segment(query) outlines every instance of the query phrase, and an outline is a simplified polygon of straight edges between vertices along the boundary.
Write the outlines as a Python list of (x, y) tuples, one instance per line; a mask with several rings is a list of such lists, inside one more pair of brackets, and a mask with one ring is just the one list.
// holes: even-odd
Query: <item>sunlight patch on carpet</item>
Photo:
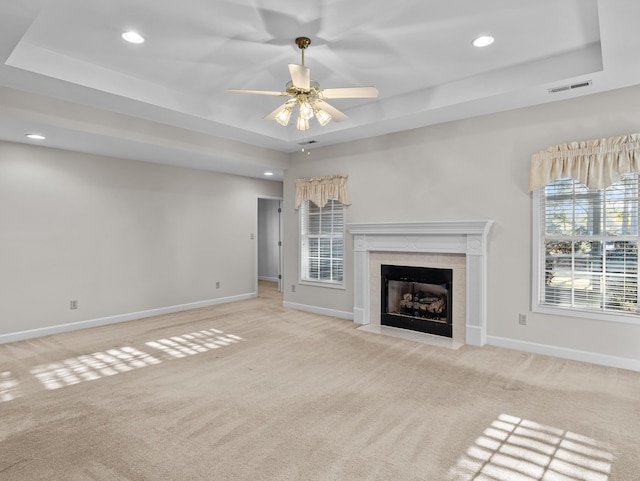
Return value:
[[(156, 356), (129, 346), (81, 355), (56, 362), (38, 365), (32, 368), (29, 372), (48, 390), (53, 390), (126, 372), (161, 363), (165, 360), (172, 360), (206, 352), (241, 342), (243, 338), (233, 334), (226, 334), (222, 331), (213, 328), (165, 338), (154, 341), (146, 342), (145, 345), (160, 351)], [(0, 402), (10, 401), (22, 396), (19, 386), (19, 381), (13, 377), (10, 372), (0, 372)]]
[(11, 372), (7, 371), (3, 372), (0, 372), (0, 402), (7, 402), (22, 396), (18, 381), (13, 377)]
[(170, 358), (181, 358), (206, 352), (245, 340), (240, 337), (232, 334), (226, 334), (222, 331), (215, 329), (206, 329), (203, 330), (162, 339), (145, 343), (147, 346), (161, 351)]
[(70, 358), (58, 362), (40, 365), (31, 368), (31, 373), (47, 390), (53, 390), (87, 381), (91, 381), (105, 377), (160, 363), (161, 361), (146, 353), (129, 346)]
[(614, 456), (611, 452), (611, 448), (591, 438), (557, 428), (548, 426), (502, 413), (483, 433), (458, 461), (455, 467), (450, 470), (448, 481), (608, 481)]

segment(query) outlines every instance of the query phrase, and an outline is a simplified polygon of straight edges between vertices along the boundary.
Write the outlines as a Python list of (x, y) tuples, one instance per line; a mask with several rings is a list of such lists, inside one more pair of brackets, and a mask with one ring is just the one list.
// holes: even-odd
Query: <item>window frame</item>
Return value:
[[(580, 318), (640, 325), (640, 291), (638, 304), (639, 309), (635, 314), (622, 311), (610, 311), (590, 309), (582, 307), (557, 306), (544, 303), (545, 289), (543, 283), (545, 276), (545, 242), (546, 238), (545, 229), (545, 212), (543, 212), (543, 203), (545, 190), (544, 186), (533, 191), (532, 218), (532, 291), (531, 307), (532, 312), (562, 316), (576, 317)], [(591, 240), (596, 241), (628, 240), (628, 236), (591, 235)], [(574, 241), (576, 236), (567, 236), (567, 241)], [(640, 233), (634, 237), (640, 243)], [(638, 287), (640, 287), (640, 272), (638, 278)], [(640, 271), (640, 258), (638, 258), (638, 266)], [(640, 182), (640, 174), (637, 174), (639, 184)]]
[[(345, 252), (346, 244), (345, 228), (346, 208), (347, 206), (336, 199), (329, 199), (331, 201), (340, 203), (342, 210), (342, 228), (339, 236), (342, 241), (342, 281), (315, 279), (305, 278), (303, 275), (308, 264), (304, 264), (309, 260), (308, 249), (308, 245), (304, 245), (309, 236), (303, 233), (303, 216), (308, 214), (308, 203), (313, 201), (307, 200), (303, 201), (298, 210), (298, 232), (299, 236), (298, 249), (298, 259), (299, 263), (298, 276), (298, 284), (320, 287), (345, 290), (346, 286)], [(325, 237), (338, 237), (338, 235), (325, 235)], [(307, 255), (303, 258), (306, 251)], [(321, 210), (325, 207), (319, 207)]]

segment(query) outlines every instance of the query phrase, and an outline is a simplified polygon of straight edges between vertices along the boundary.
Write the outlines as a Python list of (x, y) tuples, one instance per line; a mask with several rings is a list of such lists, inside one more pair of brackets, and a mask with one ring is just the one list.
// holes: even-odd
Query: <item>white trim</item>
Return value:
[(278, 278), (276, 277), (258, 276), (258, 280), (261, 281), (267, 281), (274, 282), (278, 282)]
[(487, 344), (499, 347), (549, 356), (612, 367), (636, 371), (640, 372), (640, 359), (623, 358), (614, 356), (564, 348), (553, 346), (509, 339), (500, 337), (491, 336), (487, 336)]
[[(346, 255), (345, 251), (346, 243), (346, 223), (347, 205), (342, 204), (343, 216), (343, 227), (342, 231), (343, 251), (342, 263), (343, 265), (343, 274), (342, 281), (339, 282), (335, 281), (308, 279), (303, 278), (303, 258), (302, 260), (303, 247), (302, 243), (304, 235), (301, 226), (303, 209), (301, 204), (299, 208), (296, 208), (298, 237), (298, 283), (302, 285), (306, 285), (314, 287), (326, 287), (346, 290), (347, 281), (346, 272)], [(308, 203), (306, 211), (308, 216)], [(304, 262), (308, 262), (308, 258), (306, 258)], [(308, 201), (306, 199), (303, 203)], [(330, 199), (334, 200), (338, 199)]]
[(239, 295), (172, 306), (100, 318), (82, 321), (11, 333), (0, 335), (0, 344), (57, 334), (72, 331), (119, 323), (156, 316), (190, 310), (199, 308), (257, 298), (257, 292)]
[(371, 252), (449, 253), (464, 254), (466, 259), (466, 343), (480, 346), (486, 344), (487, 314), (487, 251), (488, 235), (494, 220), (474, 220), (472, 221), (445, 221), (394, 223), (356, 223), (346, 224), (347, 231), (353, 235), (354, 253), (354, 312), (356, 324), (371, 324), (370, 301), (370, 280), (369, 265)]
[(628, 314), (624, 312), (606, 311), (593, 311), (583, 310), (576, 308), (557, 306), (553, 306), (544, 304), (536, 305), (532, 305), (532, 312), (537, 312), (552, 315), (574, 317), (585, 319), (590, 319), (636, 325), (636, 326), (640, 325), (640, 317), (636, 314)]
[(541, 297), (541, 277), (542, 247), (544, 244), (542, 238), (540, 215), (541, 188), (534, 190), (531, 196), (532, 200), (531, 208), (532, 220), (532, 247), (531, 260), (532, 264), (531, 271), (531, 278), (532, 282), (531, 289), (531, 311), (537, 312)]
[[(532, 262), (531, 311), (549, 315), (564, 316), (636, 325), (640, 325), (640, 315), (612, 310), (590, 310), (576, 307), (547, 304), (543, 302), (545, 291), (543, 286), (544, 246), (545, 237), (542, 219), (543, 215), (542, 206), (544, 187), (540, 187), (533, 191), (532, 196)], [(636, 236), (590, 236), (594, 240), (637, 240)], [(574, 240), (570, 236), (567, 240)]]
[[(316, 281), (304, 280), (300, 279), (299, 282), (300, 285), (304, 285), (316, 287), (327, 288), (346, 290), (346, 286), (342, 283), (338, 283), (330, 281)], [(344, 273), (343, 278), (344, 280)]]
[(314, 306), (295, 303), (285, 301), (283, 303), (283, 307), (302, 311), (326, 316), (339, 318), (349, 320), (353, 320), (353, 313)]
[(465, 341), (467, 344), (480, 346), (486, 343), (486, 335), (483, 339), (483, 329), (478, 326), (474, 326), (467, 324), (465, 332)]
[(364, 308), (354, 307), (354, 312), (353, 319), (354, 317), (354, 322), (359, 324), (366, 325), (369, 323), (365, 321), (365, 316), (366, 312)]
[(444, 235), (448, 234), (459, 235), (477, 235), (486, 236), (491, 228), (494, 221), (490, 220), (478, 220), (474, 221), (446, 221), (387, 223), (357, 223), (346, 224), (347, 229), (351, 234), (376, 235), (394, 234), (409, 235)]
[(277, 200), (280, 202), (279, 207), (281, 209), (279, 227), (279, 239), (281, 243), (279, 247), (279, 258), (278, 273), (282, 278), (283, 274), (283, 254), (282, 256), (283, 249), (282, 245), (283, 235), (282, 208), (283, 197), (273, 196), (258, 194), (256, 198), (256, 211), (254, 237), (254, 257), (255, 287), (254, 287), (256, 294), (258, 291), (258, 280), (275, 280), (278, 284), (278, 291), (283, 292), (283, 279), (274, 278), (261, 278), (258, 274), (259, 269), (258, 266), (259, 259), (258, 248), (258, 230), (259, 218), (258, 220), (259, 203), (260, 199), (269, 200)]

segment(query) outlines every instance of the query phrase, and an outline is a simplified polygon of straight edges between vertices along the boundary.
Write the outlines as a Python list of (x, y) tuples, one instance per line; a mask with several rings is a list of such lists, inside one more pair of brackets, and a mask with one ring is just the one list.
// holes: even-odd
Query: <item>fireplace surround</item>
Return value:
[(486, 290), (487, 264), (487, 238), (493, 224), (492, 220), (476, 221), (448, 221), (409, 223), (367, 223), (347, 224), (347, 231), (354, 236), (354, 322), (372, 327), (380, 327), (380, 272), (376, 267), (382, 264), (392, 264), (431, 267), (441, 267), (450, 264), (453, 268), (453, 282), (457, 296), (453, 301), (454, 312), (465, 313), (460, 319), (453, 318), (453, 341), (480, 346), (486, 344), (487, 296)]

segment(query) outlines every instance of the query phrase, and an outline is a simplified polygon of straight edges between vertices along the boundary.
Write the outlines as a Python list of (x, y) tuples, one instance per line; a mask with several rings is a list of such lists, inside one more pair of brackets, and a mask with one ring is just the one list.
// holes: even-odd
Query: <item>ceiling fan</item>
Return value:
[(347, 117), (344, 113), (327, 103), (324, 99), (367, 98), (374, 98), (378, 96), (378, 91), (376, 87), (361, 87), (321, 89), (318, 83), (310, 79), (310, 69), (304, 65), (304, 50), (312, 43), (308, 37), (299, 37), (294, 40), (301, 51), (302, 57), (300, 65), (288, 64), (291, 80), (286, 84), (284, 92), (274, 91), (235, 89), (229, 89), (227, 92), (290, 97), (285, 103), (263, 118), (267, 120), (275, 120), (283, 126), (287, 126), (295, 107), (297, 107), (298, 115), (296, 126), (298, 130), (303, 131), (309, 129), (309, 119), (315, 116), (321, 126), (327, 125), (332, 119), (337, 122), (344, 121)]

